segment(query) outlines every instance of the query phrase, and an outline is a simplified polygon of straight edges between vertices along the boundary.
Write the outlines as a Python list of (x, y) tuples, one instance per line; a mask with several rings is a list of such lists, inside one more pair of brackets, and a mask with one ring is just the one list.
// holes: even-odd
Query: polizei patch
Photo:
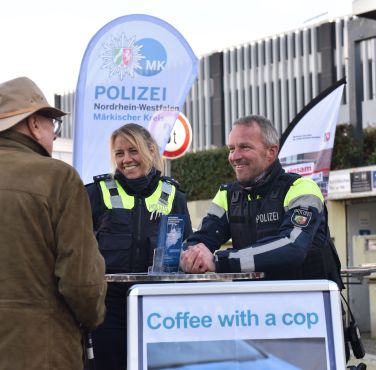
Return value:
[(291, 218), (292, 223), (296, 226), (299, 227), (306, 227), (309, 223), (311, 219), (313, 213), (306, 210), (299, 209), (295, 209), (293, 214)]

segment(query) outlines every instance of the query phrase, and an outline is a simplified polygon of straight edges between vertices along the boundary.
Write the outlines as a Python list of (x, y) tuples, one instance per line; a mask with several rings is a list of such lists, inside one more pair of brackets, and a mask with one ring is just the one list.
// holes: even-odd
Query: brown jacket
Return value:
[(82, 370), (81, 326), (87, 329), (92, 329), (102, 322), (105, 310), (104, 301), (106, 290), (104, 261), (99, 252), (92, 230), (91, 212), (87, 194), (77, 173), (72, 167), (59, 160), (50, 158), (44, 148), (27, 136), (14, 132), (5, 132), (0, 134), (0, 370), (45, 370), (49, 369)]

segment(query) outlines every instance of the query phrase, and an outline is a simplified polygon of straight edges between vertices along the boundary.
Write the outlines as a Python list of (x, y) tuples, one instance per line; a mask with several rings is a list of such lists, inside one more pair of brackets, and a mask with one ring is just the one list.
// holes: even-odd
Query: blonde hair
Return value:
[(163, 173), (163, 160), (159, 150), (159, 148), (155, 140), (152, 136), (149, 131), (142, 126), (134, 123), (130, 123), (122, 126), (113, 132), (110, 139), (110, 143), (111, 157), (114, 158), (114, 143), (116, 138), (120, 136), (129, 141), (138, 151), (146, 167), (146, 175), (150, 172), (153, 167)]

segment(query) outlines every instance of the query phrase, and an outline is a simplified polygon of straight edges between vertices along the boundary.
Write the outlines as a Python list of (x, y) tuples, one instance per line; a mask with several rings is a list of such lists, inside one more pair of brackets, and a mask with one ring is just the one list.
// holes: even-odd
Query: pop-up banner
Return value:
[(114, 130), (127, 123), (137, 123), (147, 128), (155, 138), (162, 153), (168, 141), (173, 127), (193, 82), (197, 75), (197, 59), (189, 45), (180, 33), (170, 25), (162, 20), (148, 15), (128, 15), (114, 20), (107, 24), (94, 35), (87, 48), (82, 61), (76, 93), (73, 163), (85, 183), (91, 182), (94, 175), (111, 172), (111, 165), (109, 147), (109, 138)]

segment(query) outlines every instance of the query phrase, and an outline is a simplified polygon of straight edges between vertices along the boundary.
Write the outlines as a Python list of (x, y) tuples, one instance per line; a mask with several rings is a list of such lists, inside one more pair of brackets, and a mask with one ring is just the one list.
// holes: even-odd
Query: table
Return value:
[(191, 282), (198, 281), (202, 282), (207, 281), (226, 281), (249, 280), (255, 280), (264, 278), (264, 273), (260, 272), (252, 272), (248, 273), (216, 273), (194, 274), (176, 273), (178, 274), (165, 274), (157, 275), (145, 273), (128, 273), (106, 274), (106, 281), (109, 282), (125, 283), (170, 282)]
[(371, 264), (366, 266), (348, 267), (341, 269), (341, 275), (344, 277), (355, 277), (360, 280), (364, 279), (363, 278), (363, 277), (371, 275), (371, 274), (376, 272), (376, 265), (371, 265)]

